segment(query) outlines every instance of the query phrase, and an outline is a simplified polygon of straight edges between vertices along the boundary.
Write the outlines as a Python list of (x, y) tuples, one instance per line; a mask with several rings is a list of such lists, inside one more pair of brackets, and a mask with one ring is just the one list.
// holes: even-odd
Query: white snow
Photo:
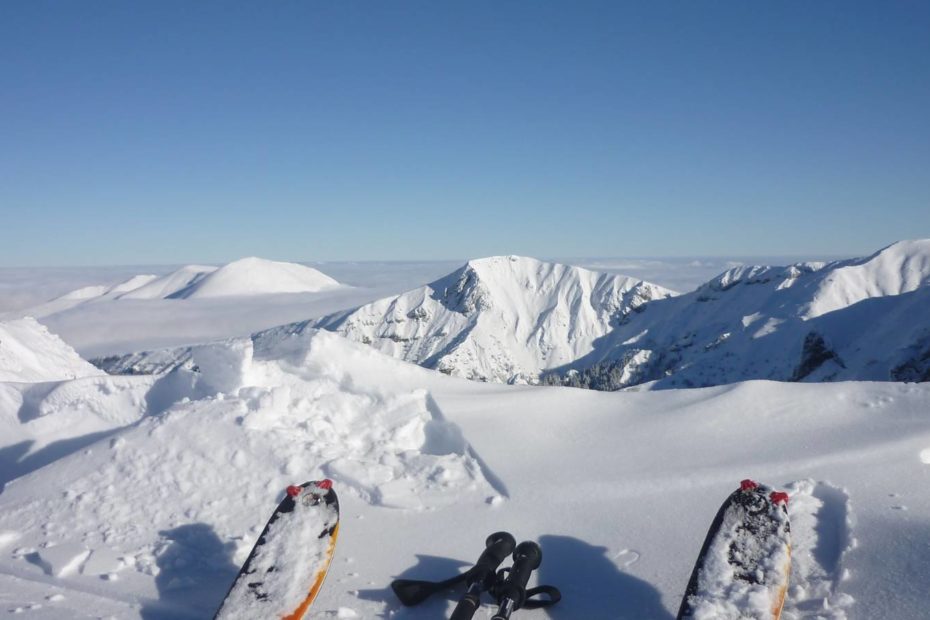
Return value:
[(83, 545), (77, 542), (67, 541), (40, 549), (36, 555), (38, 564), (50, 575), (57, 577), (62, 577), (75, 572), (90, 553)]
[[(166, 374), (0, 382), (0, 474), (0, 608), (38, 618), (199, 618), (212, 616), (287, 485), (328, 476), (341, 497), (341, 531), (331, 572), (312, 610), (321, 617), (447, 617), (454, 603), (439, 597), (411, 610), (401, 609), (387, 585), (396, 577), (440, 579), (458, 572), (482, 551), (486, 535), (501, 529), (541, 544), (545, 560), (531, 582), (557, 585), (564, 600), (549, 611), (520, 610), (520, 618), (669, 619), (677, 608), (708, 526), (722, 500), (747, 476), (790, 492), (792, 571), (784, 619), (924, 618), (929, 574), (926, 525), (930, 520), (930, 384), (891, 382), (790, 383), (743, 381), (708, 388), (610, 392), (474, 382), (451, 377), (381, 354), (372, 347), (303, 324), (216, 343), (201, 334), (201, 346), (160, 354)], [(769, 341), (795, 321), (818, 326), (829, 341), (854, 332), (860, 350), (836, 347), (847, 365), (881, 351), (881, 340), (919, 343), (928, 287), (867, 299), (816, 317), (790, 319), (759, 307), (759, 299), (801, 291), (825, 266), (782, 280), (746, 284), (747, 273), (725, 291), (710, 286), (698, 291), (718, 301), (689, 301), (693, 322), (654, 309), (681, 298), (654, 301), (619, 329), (641, 365), (651, 361), (647, 343), (662, 316), (678, 318), (683, 360), (699, 366), (688, 350), (730, 351), (732, 357), (757, 351), (730, 343)], [(522, 290), (500, 284), (516, 298), (486, 297), (524, 319), (534, 310), (515, 293), (551, 281), (544, 277)], [(724, 325), (684, 339), (686, 326), (695, 326), (718, 316)], [(192, 300), (120, 300), (109, 303), (185, 304)], [(567, 270), (552, 285), (584, 286)], [(765, 315), (744, 331), (739, 320), (756, 312)], [(763, 326), (772, 332), (752, 339)]]
[(28, 317), (23, 319), (0, 322), (0, 381), (11, 382), (27, 382), (50, 381), (102, 374), (99, 370), (82, 359), (72, 348), (42, 325), (33, 319)]

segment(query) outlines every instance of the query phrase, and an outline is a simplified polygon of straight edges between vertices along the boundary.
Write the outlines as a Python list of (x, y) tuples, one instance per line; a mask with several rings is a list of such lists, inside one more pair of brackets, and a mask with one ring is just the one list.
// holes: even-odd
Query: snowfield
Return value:
[[(726, 359), (748, 366), (760, 349), (748, 341), (818, 331), (825, 347), (809, 345), (820, 361), (801, 382), (747, 380), (703, 388), (650, 390), (655, 384), (613, 392), (470, 381), (418, 366), (305, 321), (210, 343), (203, 331), (196, 345), (113, 358), (110, 369), (137, 374), (105, 375), (32, 318), (0, 323), (0, 610), (30, 618), (211, 618), (287, 485), (325, 477), (334, 479), (342, 514), (336, 557), (311, 617), (420, 618), (448, 616), (455, 602), (438, 597), (410, 610), (399, 605), (388, 585), (396, 577), (442, 580), (476, 560), (487, 535), (501, 529), (541, 544), (544, 560), (531, 582), (556, 585), (565, 598), (552, 609), (516, 612), (514, 618), (669, 620), (674, 617), (704, 535), (721, 502), (746, 477), (788, 491), (792, 534), (792, 568), (785, 619), (925, 618), (930, 557), (930, 384), (889, 381), (885, 373), (911, 359), (902, 378), (920, 378), (928, 302), (922, 241), (894, 246), (865, 259), (805, 267), (727, 271), (708, 286), (676, 298), (632, 280), (510, 257), (486, 274), (493, 261), (475, 261), (479, 277), (461, 303), (491, 304), (471, 328), (479, 344), (496, 335), (510, 347), (545, 333), (585, 348), (645, 320), (679, 317), (669, 330), (694, 330), (692, 350), (717, 330), (745, 324)], [(76, 293), (84, 302), (66, 311), (85, 334), (92, 308), (127, 308), (134, 304), (174, 304), (179, 314), (239, 304), (243, 298), (96, 300), (110, 290)], [(374, 318), (425, 308), (434, 318), (449, 308), (425, 291), (378, 306)], [(156, 297), (217, 272), (191, 270), (175, 278), (150, 279), (132, 290)], [(629, 321), (595, 334), (590, 325), (627, 308)], [(843, 380), (842, 372), (861, 372), (882, 382)], [(659, 293), (644, 305), (634, 301), (643, 290)], [(468, 265), (443, 290), (456, 291)], [(555, 304), (539, 305), (538, 285)], [(722, 322), (702, 332), (708, 316)], [(589, 317), (568, 329), (568, 317)], [(680, 373), (702, 364), (697, 356)], [(490, 618), (488, 604), (475, 617)]]
[[(561, 388), (482, 384), (449, 377), (393, 359), (330, 333), (309, 329), (257, 340), (240, 339), (193, 349), (197, 373), (183, 366), (162, 377), (113, 377), (133, 381), (142, 394), (135, 408), (116, 389), (96, 398), (101, 412), (115, 403), (135, 414), (111, 422), (107, 433), (8, 483), (0, 498), (0, 591), (7, 609), (29, 611), (32, 617), (210, 617), (287, 484), (326, 476), (336, 480), (344, 520), (332, 571), (313, 611), (321, 617), (436, 617), (451, 610), (452, 603), (439, 600), (409, 610), (400, 608), (387, 586), (394, 577), (442, 578), (478, 557), (485, 535), (501, 528), (541, 543), (545, 558), (537, 578), (562, 588), (565, 599), (549, 611), (519, 611), (518, 617), (595, 618), (671, 618), (708, 525), (719, 504), (743, 477), (754, 477), (792, 493), (793, 569), (786, 618), (923, 618), (930, 502), (922, 491), (930, 473), (930, 386), (892, 383), (788, 384), (756, 381), (706, 389), (607, 393)], [(66, 414), (72, 400), (46, 404), (44, 416), (19, 420), (22, 427)], [(79, 394), (98, 391), (80, 380), (63, 383)]]

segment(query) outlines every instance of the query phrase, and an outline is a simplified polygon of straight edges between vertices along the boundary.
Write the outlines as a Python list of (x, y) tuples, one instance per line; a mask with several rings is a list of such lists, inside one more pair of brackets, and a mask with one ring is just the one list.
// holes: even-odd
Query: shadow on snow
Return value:
[(563, 597), (559, 603), (545, 610), (551, 618), (570, 620), (578, 618), (589, 620), (673, 620), (674, 616), (663, 606), (659, 591), (647, 582), (620, 570), (606, 555), (607, 548), (591, 545), (575, 537), (549, 535), (540, 537), (540, 545), (543, 551), (543, 561), (538, 572), (538, 583), (559, 587)]
[(156, 560), (159, 572), (155, 580), (159, 599), (145, 603), (139, 613), (144, 620), (166, 620), (179, 617), (208, 618), (213, 616), (232, 584), (239, 570), (232, 560), (235, 550), (234, 543), (223, 543), (210, 525), (203, 523), (194, 523), (159, 532), (164, 545)]

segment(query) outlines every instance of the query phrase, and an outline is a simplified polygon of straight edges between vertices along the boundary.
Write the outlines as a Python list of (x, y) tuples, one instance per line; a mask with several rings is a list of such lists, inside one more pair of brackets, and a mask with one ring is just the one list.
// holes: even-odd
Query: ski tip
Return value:
[(750, 479), (745, 479), (740, 482), (740, 490), (745, 491), (750, 491), (755, 489), (759, 487), (758, 483)]
[(303, 490), (301, 486), (295, 485), (291, 485), (286, 488), (286, 494), (290, 497), (297, 497)]
[(769, 497), (772, 503), (776, 505), (783, 503), (786, 507), (789, 501), (789, 497), (787, 493), (778, 491), (774, 491), (770, 493)]

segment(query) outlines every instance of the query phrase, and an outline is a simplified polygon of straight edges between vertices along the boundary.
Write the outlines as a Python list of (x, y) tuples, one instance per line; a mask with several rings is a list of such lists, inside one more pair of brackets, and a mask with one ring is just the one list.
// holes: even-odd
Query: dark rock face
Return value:
[(890, 374), (890, 378), (895, 381), (912, 382), (925, 382), (930, 381), (930, 335), (914, 346), (914, 356), (892, 369)]
[(792, 376), (790, 381), (801, 381), (823, 365), (825, 363), (832, 360), (841, 367), (846, 368), (839, 356), (827, 345), (822, 335), (815, 332), (810, 332), (805, 338), (802, 349), (801, 359)]

